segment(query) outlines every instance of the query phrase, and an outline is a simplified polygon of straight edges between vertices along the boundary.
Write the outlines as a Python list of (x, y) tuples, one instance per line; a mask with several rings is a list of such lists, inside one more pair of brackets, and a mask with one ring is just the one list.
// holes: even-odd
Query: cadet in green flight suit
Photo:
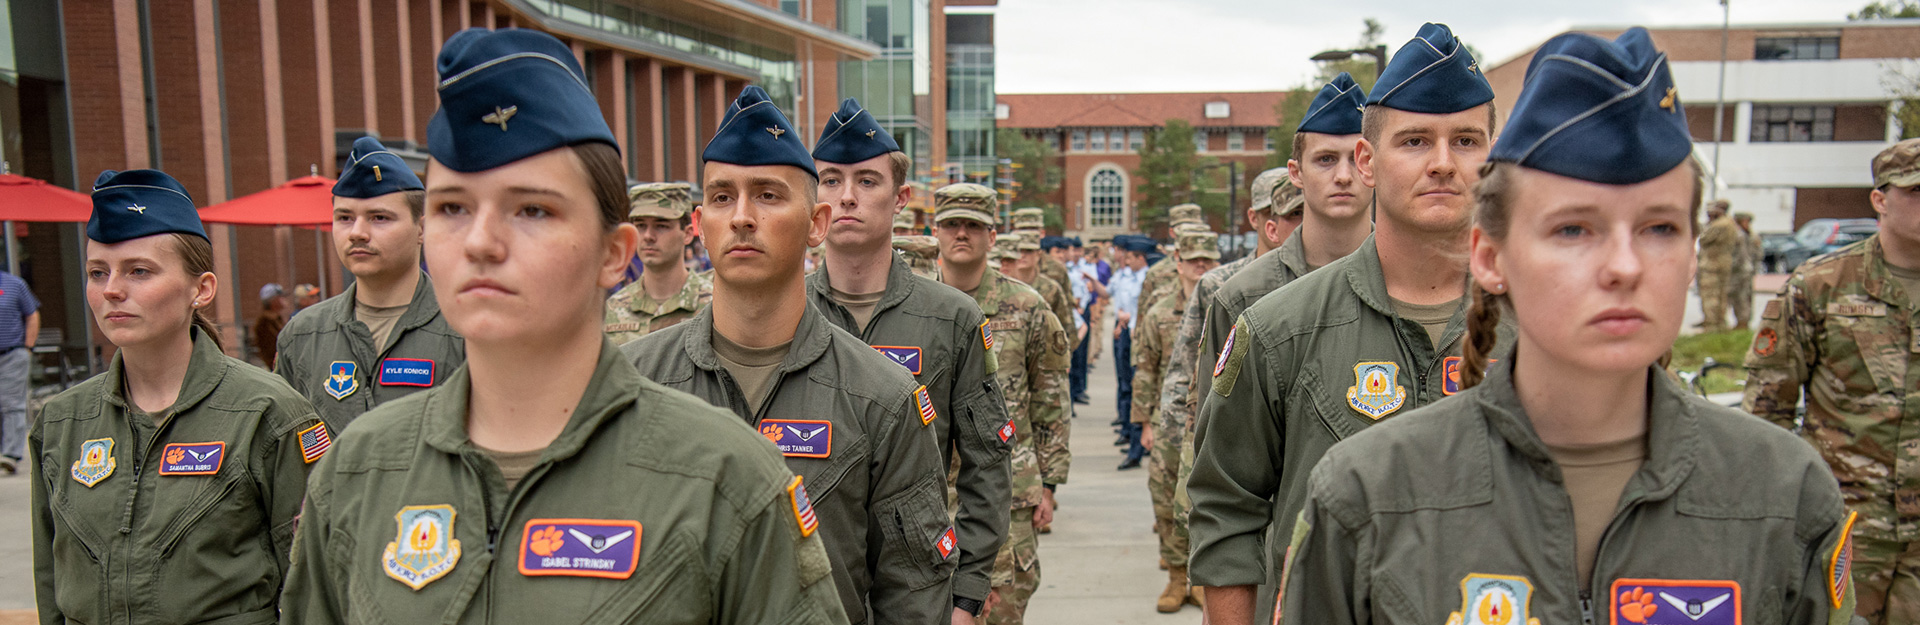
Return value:
[(649, 333), (688, 320), (709, 303), (712, 291), (712, 272), (689, 272), (682, 258), (691, 229), (691, 185), (684, 183), (645, 183), (628, 188), (630, 207), (628, 219), (641, 234), (638, 256), (645, 269), (640, 279), (616, 291), (606, 301), (605, 330), (616, 346), (628, 343)]
[(605, 290), (620, 281), (637, 244), (617, 149), (568, 46), (539, 31), (471, 29), (449, 38), (439, 55), (441, 107), (427, 128), (431, 155), (424, 248), (448, 322), (467, 338), (470, 359), (438, 387), (382, 406), (361, 417), (313, 471), (280, 618), (288, 625), (350, 623), (846, 623), (806, 489), (781, 463), (771, 443), (723, 411), (642, 378), (605, 337), (600, 324)]
[(936, 416), (931, 426), (939, 443), (941, 466), (958, 465), (947, 486), (958, 505), (955, 525), (959, 552), (953, 583), (954, 623), (972, 623), (985, 605), (994, 558), (1006, 538), (1010, 495), (1008, 445), (995, 434), (1010, 418), (994, 377), (995, 359), (982, 340), (985, 318), (970, 297), (937, 281), (915, 275), (902, 255), (892, 253), (893, 230), (912, 225), (912, 216), (903, 211), (913, 191), (904, 183), (912, 162), (885, 129), (856, 100), (848, 98), (828, 122), (812, 153), (819, 173), (818, 199), (832, 206), (824, 248), (824, 265), (806, 278), (809, 301), (831, 323), (860, 338), (912, 374), (927, 388)]
[[(1635, 27), (1611, 41), (1579, 32), (1560, 35), (1543, 44), (1526, 71), (1528, 79), (1475, 193), (1468, 338), (1459, 394), (1335, 443), (1312, 473), (1306, 505), (1291, 532), (1291, 557), (1285, 564), (1283, 612), (1288, 623), (1544, 623), (1838, 625), (1855, 622), (1851, 530), (1857, 516), (1843, 508), (1839, 489), (1811, 447), (1764, 421), (1694, 396), (1661, 366), (1685, 319), (1703, 181), (1668, 64), (1646, 30)], [(1518, 325), (1514, 348), (1496, 351), (1498, 318), (1510, 310)]]
[(212, 272), (213, 250), (186, 190), (176, 180), (154, 169), (103, 173), (94, 185), (92, 216), (87, 226), (86, 297), (96, 324), (117, 350), (106, 372), (61, 393), (46, 404), (27, 438), (32, 469), (32, 545), (39, 621), (44, 625), (72, 623), (223, 623), (251, 625), (275, 623), (295, 525), (310, 463), (327, 453), (333, 431), (296, 392), (272, 374), (223, 354), (217, 327), (201, 311), (212, 304), (220, 285)]
[(332, 240), (341, 263), (356, 279), (344, 292), (297, 313), (279, 335), (275, 371), (304, 396), (331, 422), (343, 427), (363, 413), (383, 403), (437, 385), (465, 360), (465, 344), (441, 315), (431, 280), (422, 272), (420, 264), (424, 187), (404, 162), (371, 136), (358, 139), (334, 188), (334, 216)]
[(941, 278), (946, 284), (971, 295), (986, 318), (990, 332), (983, 334), (999, 364), (997, 375), (1012, 419), (995, 432), (997, 437), (1012, 444), (1012, 506), (1008, 540), (997, 556), (985, 621), (990, 625), (1016, 625), (1022, 622), (1029, 602), (1042, 580), (1037, 548), (1037, 530), (1053, 520), (1053, 500), (1050, 493), (1066, 481), (1070, 466), (1066, 343), (1066, 335), (1035, 290), (989, 267), (988, 258), (998, 238), (993, 229), (999, 195), (992, 189), (978, 184), (962, 183), (945, 186), (935, 192), (935, 225), (941, 248)]
[(1201, 404), (1194, 465), (1187, 485), (1190, 501), (1191, 578), (1206, 588), (1206, 611), (1215, 625), (1240, 625), (1252, 620), (1255, 585), (1275, 582), (1279, 543), (1262, 537), (1285, 536), (1305, 497), (1307, 473), (1330, 445), (1379, 421), (1457, 391), (1447, 371), (1456, 365), (1464, 327), (1467, 235), (1471, 217), (1467, 197), (1492, 142), (1493, 92), (1466, 50), (1443, 25), (1428, 24), (1392, 58), (1368, 100), (1363, 139), (1355, 153), (1361, 181), (1375, 188), (1378, 207), (1375, 233), (1358, 250), (1263, 297), (1238, 319), (1221, 349), (1225, 356), (1214, 359), (1210, 396)]
[(749, 86), (737, 97), (704, 153), (703, 203), (694, 212), (714, 261), (714, 303), (694, 318), (621, 347), (627, 357), (648, 378), (732, 411), (731, 420), (750, 424), (776, 444), (812, 496), (842, 605), (853, 623), (915, 624), (947, 623), (955, 611), (950, 583), (959, 549), (945, 499), (946, 470), (932, 423), (939, 417), (932, 395), (903, 367), (837, 326), (808, 301), (803, 256), (828, 235), (831, 205), (817, 200), (819, 180), (814, 159), (762, 88)]

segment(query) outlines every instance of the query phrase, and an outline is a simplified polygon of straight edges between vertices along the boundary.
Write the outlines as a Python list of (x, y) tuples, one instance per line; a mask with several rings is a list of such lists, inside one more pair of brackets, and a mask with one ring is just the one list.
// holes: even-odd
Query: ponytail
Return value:
[(1505, 296), (1484, 290), (1478, 283), (1469, 281), (1468, 294), (1470, 303), (1466, 318), (1467, 329), (1462, 348), (1462, 361), (1459, 373), (1459, 385), (1462, 390), (1475, 386), (1484, 380), (1487, 366), (1498, 339), (1497, 332), (1502, 308), (1505, 304)]
[[(186, 274), (197, 279), (200, 275), (213, 273), (214, 258), (212, 245), (208, 239), (196, 236), (178, 233), (173, 233), (176, 250), (182, 258), (184, 270)], [(224, 344), (219, 326), (208, 314), (205, 308), (196, 308), (191, 311), (192, 327), (196, 328), (219, 349), (224, 351)]]

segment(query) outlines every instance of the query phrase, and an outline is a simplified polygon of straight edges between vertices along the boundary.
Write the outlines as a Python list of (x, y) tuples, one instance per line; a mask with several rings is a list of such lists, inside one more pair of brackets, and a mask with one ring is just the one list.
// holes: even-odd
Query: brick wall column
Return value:
[(663, 78), (661, 65), (657, 60), (642, 57), (633, 59), (629, 64), (632, 80), (634, 101), (632, 107), (632, 114), (636, 144), (629, 157), (637, 179), (648, 181), (666, 181), (667, 153), (663, 133), (665, 127), (663, 119), (664, 99), (662, 95)]
[(698, 180), (699, 143), (697, 138), (696, 107), (696, 91), (694, 70), (684, 67), (668, 67), (663, 73), (666, 95), (667, 123), (670, 127), (668, 153), (671, 165), (666, 175), (671, 178), (692, 181)]
[(601, 62), (587, 69), (594, 78), (595, 95), (604, 117), (612, 131), (623, 157), (629, 160), (634, 159), (629, 133), (629, 120), (631, 111), (628, 105), (628, 85), (627, 54), (616, 51), (606, 51)]

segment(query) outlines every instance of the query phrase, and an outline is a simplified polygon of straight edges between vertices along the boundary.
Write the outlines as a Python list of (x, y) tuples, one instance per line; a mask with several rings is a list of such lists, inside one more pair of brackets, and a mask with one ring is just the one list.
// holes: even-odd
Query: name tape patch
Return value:
[(874, 348), (894, 362), (904, 367), (912, 374), (916, 376), (922, 374), (922, 351), (920, 347), (912, 346), (887, 346), (875, 345)]
[(1708, 580), (1616, 579), (1611, 586), (1610, 625), (1665, 625), (1679, 623), (1690, 625), (1738, 625), (1742, 623), (1740, 586), (1734, 581)]
[(760, 433), (776, 445), (783, 456), (793, 457), (826, 458), (831, 455), (832, 423), (823, 420), (769, 419), (763, 419), (759, 426)]
[(524, 526), (518, 571), (525, 576), (568, 576), (628, 579), (636, 569), (640, 545), (642, 527), (638, 522), (625, 520), (565, 519), (532, 519)]
[(158, 470), (158, 475), (169, 476), (210, 475), (218, 473), (223, 461), (225, 446), (225, 442), (207, 442), (205, 443), (180, 443), (168, 444), (163, 448), (162, 461)]
[(435, 366), (434, 361), (426, 359), (388, 358), (381, 362), (378, 383), (384, 386), (405, 386), (428, 387), (433, 385)]

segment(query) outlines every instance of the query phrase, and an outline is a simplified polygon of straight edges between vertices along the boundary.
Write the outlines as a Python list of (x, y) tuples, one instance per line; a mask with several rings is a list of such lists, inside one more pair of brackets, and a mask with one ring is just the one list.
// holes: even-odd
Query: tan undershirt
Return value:
[(545, 448), (521, 452), (506, 452), (489, 449), (475, 445), (499, 467), (506, 484), (507, 492), (513, 491), (519, 482), (526, 477), (537, 464)]
[(1890, 264), (1886, 265), (1890, 275), (1901, 284), (1907, 295), (1911, 306), (1920, 307), (1920, 270), (1915, 270), (1900, 267)]
[(886, 293), (884, 289), (878, 292), (863, 294), (848, 293), (829, 287), (829, 297), (835, 302), (846, 308), (855, 319), (857, 327), (863, 332), (870, 321), (878, 304)]
[(1647, 437), (1643, 434), (1623, 441), (1569, 447), (1547, 446), (1549, 454), (1561, 468), (1565, 486), (1572, 503), (1574, 517), (1579, 580), (1582, 587), (1588, 586), (1600, 540), (1614, 516), (1625, 487), (1631, 478), (1643, 465), (1646, 457)]
[(1421, 305), (1404, 302), (1397, 299), (1391, 299), (1396, 313), (1399, 317), (1414, 321), (1422, 325), (1428, 335), (1432, 346), (1439, 349), (1447, 326), (1463, 300), (1464, 298), (1435, 305)]
[(731, 341), (715, 331), (712, 335), (713, 347), (723, 366), (732, 376), (745, 397), (751, 412), (758, 413), (771, 391), (771, 381), (776, 369), (785, 358), (792, 344), (792, 340), (767, 348), (749, 348)]
[(356, 319), (367, 326), (371, 334), (376, 350), (383, 350), (397, 322), (407, 311), (409, 305), (403, 305), (391, 307), (374, 307), (355, 301), (355, 315)]

